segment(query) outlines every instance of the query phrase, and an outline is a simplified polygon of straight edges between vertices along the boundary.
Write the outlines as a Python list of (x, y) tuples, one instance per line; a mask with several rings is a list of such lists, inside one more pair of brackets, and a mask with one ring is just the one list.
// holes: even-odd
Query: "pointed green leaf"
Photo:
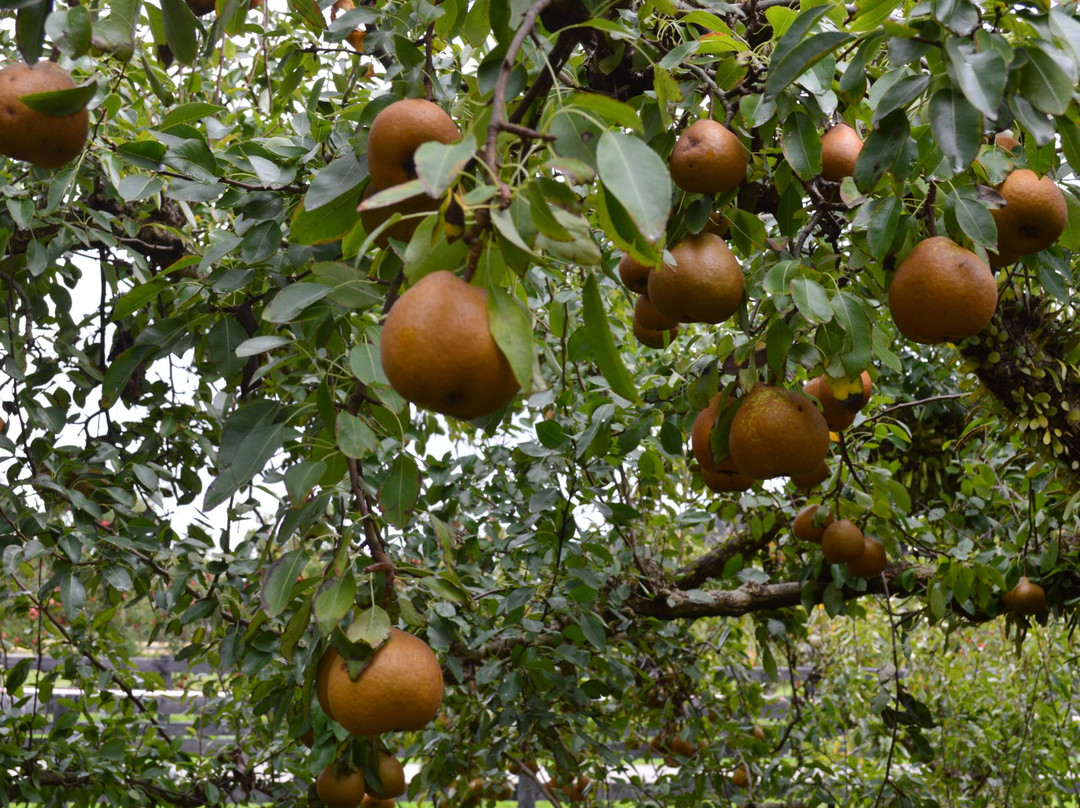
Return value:
[(603, 304), (598, 283), (595, 275), (589, 274), (582, 296), (584, 327), (593, 356), (602, 374), (616, 394), (636, 403), (639, 399), (637, 391), (632, 378), (628, 372), (617, 349), (609, 327), (606, 311)]
[(961, 94), (949, 88), (945, 88), (935, 93), (930, 102), (930, 117), (931, 129), (938, 144), (948, 159), (954, 171), (958, 173), (966, 169), (976, 157), (981, 143), (982, 133), (982, 116), (974, 106)]
[(414, 157), (417, 175), (427, 195), (433, 198), (440, 198), (456, 181), (458, 177), (476, 154), (476, 144), (472, 138), (466, 138), (455, 143), (445, 144), (435, 141), (424, 142), (415, 152)]
[(671, 180), (667, 167), (657, 153), (640, 139), (620, 132), (606, 130), (601, 136), (597, 151), (597, 165), (601, 181), (629, 214), (638, 230), (647, 241), (655, 243), (663, 236), (671, 209)]
[(324, 284), (300, 282), (292, 284), (279, 291), (265, 308), (262, 313), (262, 320), (273, 323), (288, 323), (295, 319), (309, 306), (325, 297), (333, 291), (332, 287)]
[(20, 96), (19, 100), (30, 108), (47, 115), (56, 116), (67, 116), (84, 109), (97, 92), (98, 86), (96, 78), (92, 78), (73, 88), (29, 94)]
[(357, 588), (356, 579), (349, 569), (344, 576), (325, 583), (315, 599), (314, 612), (320, 628), (325, 633), (329, 633), (346, 614), (353, 605)]
[(902, 110), (921, 96), (929, 85), (930, 77), (926, 75), (917, 75), (915, 76), (904, 76), (894, 83), (883, 93), (873, 114), (872, 122), (876, 125), (894, 111)]
[(281, 556), (268, 567), (263, 576), (260, 595), (263, 609), (267, 616), (273, 618), (283, 613), (290, 603), (293, 588), (308, 563), (308, 557), (303, 550), (293, 550)]
[(791, 167), (800, 178), (808, 181), (821, 172), (821, 140), (810, 116), (801, 111), (796, 111), (785, 119), (782, 137), (782, 150), (785, 158)]
[(501, 288), (494, 287), (488, 291), (489, 329), (497, 344), (507, 358), (524, 395), (530, 395), (532, 388), (532, 372), (534, 360), (533, 334), (531, 317), (524, 305)]
[(347, 457), (359, 459), (378, 448), (378, 443), (375, 434), (367, 424), (357, 416), (347, 412), (339, 412), (336, 421), (336, 434), (338, 446)]
[(813, 323), (827, 322), (832, 319), (833, 311), (828, 295), (822, 286), (810, 279), (803, 277), (797, 277), (791, 281), (791, 295), (799, 311)]
[(389, 473), (379, 490), (379, 501), (385, 515), (389, 522), (398, 527), (404, 527), (407, 523), (419, 495), (421, 483), (419, 470), (414, 460), (408, 454), (398, 454), (394, 459)]
[(956, 37), (949, 37), (946, 41), (946, 51), (955, 80), (968, 101), (988, 119), (996, 120), (998, 108), (1007, 79), (1007, 72), (1004, 58), (997, 50), (991, 49), (977, 52), (967, 41)]
[(1034, 108), (1051, 115), (1064, 115), (1072, 98), (1075, 86), (1075, 74), (1071, 77), (1060, 62), (1040, 47), (1026, 48), (1028, 63), (1021, 69), (1020, 93)]
[(185, 65), (193, 64), (198, 55), (197, 29), (199, 25), (195, 16), (184, 0), (160, 0), (166, 41), (176, 60)]
[[(823, 58), (842, 45), (850, 41), (854, 37), (844, 32), (833, 31), (815, 34), (799, 44), (780, 59), (774, 51), (765, 85), (764, 96), (766, 100), (774, 99), (781, 91), (790, 86), (803, 74)], [(791, 33), (797, 23), (785, 35), (785, 40)]]

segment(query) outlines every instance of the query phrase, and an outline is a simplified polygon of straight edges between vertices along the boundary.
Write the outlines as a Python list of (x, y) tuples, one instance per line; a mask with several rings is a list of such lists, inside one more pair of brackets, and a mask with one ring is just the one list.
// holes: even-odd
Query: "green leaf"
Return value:
[(323, 284), (302, 282), (292, 284), (279, 291), (265, 308), (262, 313), (262, 319), (268, 322), (281, 324), (291, 322), (309, 306), (327, 296), (333, 291), (332, 287)]
[(600, 263), (602, 254), (594, 239), (592, 230), (588, 222), (583, 216), (561, 209), (555, 209), (553, 213), (557, 221), (572, 238), (568, 241), (552, 238), (541, 232), (536, 235), (536, 247), (550, 254), (562, 258), (568, 262), (586, 266), (593, 266)]
[(867, 235), (869, 252), (875, 258), (882, 259), (888, 254), (895, 239), (903, 210), (903, 206), (900, 200), (893, 196), (882, 198), (875, 209), (870, 221)]
[(76, 570), (68, 569), (60, 577), (60, 586), (61, 602), (69, 620), (73, 620), (83, 612), (86, 600), (86, 592), (85, 587), (78, 575)]
[[(801, 42), (789, 52), (779, 56), (780, 50), (779, 46), (772, 56), (769, 72), (765, 82), (764, 95), (766, 100), (775, 99), (781, 91), (792, 85), (799, 77), (827, 55), (853, 38), (850, 34), (840, 32), (824, 32), (813, 35), (808, 39)], [(798, 24), (798, 19), (781, 40), (787, 39)], [(804, 12), (801, 17), (823, 8), (827, 10), (829, 6), (823, 6)]]
[(453, 185), (469, 163), (476, 155), (476, 145), (473, 139), (468, 137), (455, 143), (445, 144), (435, 141), (424, 142), (416, 151), (414, 157), (417, 175), (426, 194), (433, 198), (439, 198)]
[(285, 474), (285, 485), (295, 507), (302, 503), (308, 496), (326, 471), (327, 465), (323, 460), (313, 461), (305, 460), (297, 463), (290, 467)]
[(1010, 106), (1015, 116), (1019, 120), (1030, 137), (1034, 139), (1037, 145), (1041, 147), (1047, 145), (1055, 138), (1055, 125), (1046, 114), (1037, 110), (1023, 97), (1019, 95), (1014, 95), (1009, 100)]
[(579, 622), (582, 632), (590, 644), (598, 651), (604, 651), (606, 647), (606, 630), (603, 622), (597, 615), (587, 610), (582, 610)]
[(617, 349), (608, 324), (607, 315), (601, 298), (599, 286), (595, 275), (590, 274), (587, 278), (582, 297), (584, 326), (591, 352), (602, 374), (616, 394), (636, 403), (640, 400), (632, 378), (628, 372)]
[(158, 177), (150, 177), (142, 175), (129, 175), (121, 180), (116, 189), (125, 202), (141, 201), (154, 196), (164, 188), (164, 182)]
[(664, 234), (671, 209), (671, 180), (667, 167), (657, 153), (640, 139), (615, 131), (605, 131), (601, 136), (597, 151), (597, 165), (600, 178), (606, 189), (612, 193), (630, 216), (641, 235), (650, 243), (658, 242)]
[(290, 663), (293, 659), (296, 647), (307, 630), (312, 611), (312, 597), (309, 595), (304, 598), (302, 605), (290, 618), (281, 636), (280, 649), (282, 656)]
[(27, 63), (32, 64), (38, 61), (42, 54), (46, 20), (53, 8), (52, 0), (41, 1), (23, 5), (18, 9), (16, 20), (16, 41), (20, 52)]
[(160, 0), (166, 41), (174, 57), (182, 64), (189, 65), (194, 63), (198, 55), (197, 31), (199, 24), (195, 16), (184, 0)]
[(245, 340), (236, 347), (235, 351), (237, 358), (245, 358), (269, 351), (282, 346), (291, 344), (294, 340), (287, 337), (273, 335), (275, 336), (261, 336), (255, 337)]
[(949, 59), (950, 70), (966, 99), (988, 119), (995, 120), (1007, 79), (1007, 72), (1004, 58), (998, 51), (991, 49), (976, 52), (973, 46), (966, 41), (956, 37), (948, 37), (946, 41), (946, 53)]
[(900, 5), (901, 0), (858, 0), (855, 4), (856, 12), (851, 22), (847, 25), (847, 30), (853, 33), (872, 31), (876, 29), (889, 18), (895, 8)]
[(87, 54), (91, 45), (91, 30), (92, 26), (90, 12), (85, 6), (77, 5), (65, 10), (55, 10), (46, 18), (45, 28), (49, 37), (58, 48), (71, 58), (78, 58)]
[(640, 134), (644, 134), (645, 128), (637, 111), (630, 105), (610, 97), (594, 93), (575, 93), (567, 102), (566, 107), (575, 107), (593, 113), (607, 121), (623, 128), (629, 129)]
[(193, 102), (178, 106), (169, 112), (165, 117), (160, 126), (163, 131), (182, 124), (190, 124), (207, 117), (211, 117), (223, 112), (226, 108), (219, 105), (202, 102)]
[(315, 212), (307, 211), (303, 204), (297, 206), (289, 226), (289, 238), (291, 242), (302, 245), (328, 244), (339, 240), (359, 222), (358, 206), (360, 199), (360, 191), (358, 187), (349, 190), (322, 206)]
[(19, 96), (19, 100), (27, 106), (34, 110), (50, 116), (67, 116), (84, 109), (96, 93), (98, 88), (97, 79), (93, 78), (73, 88), (35, 93)]
[(263, 611), (272, 619), (285, 611), (291, 600), (294, 585), (300, 577), (308, 563), (309, 559), (303, 550), (293, 550), (282, 555), (267, 568), (263, 576), (260, 595)]
[(904, 76), (894, 83), (882, 94), (874, 111), (872, 121), (875, 126), (890, 114), (898, 110), (902, 110), (921, 96), (929, 85), (930, 77), (926, 75), (917, 75), (913, 76)]
[(962, 95), (947, 87), (935, 93), (930, 102), (930, 123), (935, 139), (949, 161), (954, 172), (961, 173), (975, 160), (981, 143), (983, 125), (981, 113)]
[(346, 631), (346, 635), (351, 642), (364, 644), (374, 649), (378, 648), (390, 635), (391, 624), (389, 616), (380, 606), (373, 606), (360, 613)]
[(510, 364), (525, 396), (532, 392), (532, 374), (534, 355), (532, 320), (528, 311), (520, 301), (499, 287), (492, 287), (488, 292), (487, 302), (490, 332)]
[(1074, 65), (1071, 76), (1059, 60), (1042, 49), (1037, 47), (1025, 49), (1029, 60), (1021, 70), (1019, 87), (1020, 93), (1034, 108), (1051, 115), (1064, 115), (1072, 99), (1076, 81)]
[(343, 411), (338, 413), (336, 424), (336, 434), (338, 446), (346, 456), (355, 459), (359, 459), (376, 450), (379, 444), (374, 433), (358, 416)]
[(824, 288), (811, 279), (803, 277), (795, 277), (791, 283), (791, 295), (799, 311), (812, 322), (819, 323), (827, 322), (832, 319), (833, 309), (827, 293)]
[(335, 201), (343, 195), (358, 188), (368, 177), (365, 164), (356, 158), (355, 154), (350, 150), (320, 169), (312, 179), (303, 201), (304, 209), (309, 213)]
[(255, 401), (245, 405), (231, 415), (223, 427), (218, 457), (219, 474), (207, 489), (204, 499), (204, 510), (211, 510), (227, 500), (242, 487), (248, 484), (282, 446), (284, 439), (284, 424), (276, 421), (280, 406), (268, 401)]
[(156, 299), (159, 294), (167, 288), (172, 288), (173, 282), (165, 278), (156, 278), (141, 285), (137, 286), (118, 300), (113, 309), (112, 321), (116, 322), (134, 313), (152, 300)]
[(987, 248), (995, 248), (997, 241), (997, 227), (989, 210), (978, 199), (951, 191), (946, 198), (946, 212), (954, 217), (957, 225), (964, 234), (975, 243)]
[(821, 141), (813, 122), (807, 114), (801, 111), (795, 111), (785, 119), (782, 136), (782, 150), (785, 158), (797, 176), (807, 181), (821, 173), (821, 156), (822, 152)]
[(314, 614), (323, 633), (329, 633), (346, 614), (353, 605), (357, 589), (356, 579), (349, 569), (344, 576), (323, 584), (322, 589), (316, 597), (314, 604)]
[(388, 475), (379, 490), (379, 501), (385, 515), (389, 522), (397, 527), (404, 527), (408, 522), (412, 511), (415, 507), (419, 495), (421, 482), (419, 469), (409, 454), (399, 453), (394, 459)]
[(794, 342), (794, 332), (784, 319), (778, 317), (770, 324), (766, 337), (766, 349), (767, 363), (771, 372), (778, 378), (786, 378), (786, 363), (787, 355)]
[(932, 0), (931, 7), (933, 16), (952, 31), (961, 36), (970, 36), (978, 26), (979, 20), (979, 9), (968, 0)]
[(880, 123), (867, 137), (856, 161), (854, 175), (859, 188), (865, 190), (872, 188), (883, 173), (891, 168), (901, 155), (909, 138), (910, 124), (907, 116), (903, 111), (897, 110)]
[(592, 168), (596, 168), (596, 156), (598, 143), (604, 130), (597, 122), (572, 108), (562, 107), (556, 111), (549, 123), (548, 132), (555, 138), (553, 149), (561, 157), (576, 160)]

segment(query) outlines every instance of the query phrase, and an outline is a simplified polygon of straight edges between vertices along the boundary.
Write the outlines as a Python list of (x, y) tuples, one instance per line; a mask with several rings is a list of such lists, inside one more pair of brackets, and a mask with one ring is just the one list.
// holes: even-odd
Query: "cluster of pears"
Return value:
[[(442, 701), (444, 688), (441, 667), (433, 651), (421, 638), (392, 627), (389, 637), (377, 650), (355, 679), (350, 676), (350, 663), (332, 646), (321, 656), (316, 677), (316, 695), (323, 712), (355, 736), (369, 737), (392, 731), (412, 731), (422, 729), (434, 718)], [(364, 772), (331, 763), (319, 776), (315, 788), (321, 800), (334, 808), (356, 808), (367, 795), (374, 800), (391, 800), (406, 791), (403, 767), (393, 756), (378, 751), (375, 762), (380, 788), (365, 780)]]
[(0, 154), (45, 168), (56, 168), (69, 162), (82, 152), (89, 134), (89, 115), (85, 108), (63, 115), (46, 114), (30, 107), (20, 100), (21, 96), (72, 89), (77, 86), (69, 73), (62, 66), (50, 61), (39, 61), (32, 65), (22, 62), (8, 64), (0, 70)]
[(880, 575), (887, 563), (886, 553), (881, 543), (865, 535), (855, 523), (847, 519), (835, 520), (832, 515), (816, 504), (811, 504), (802, 509), (792, 523), (792, 532), (798, 540), (819, 544), (826, 561), (831, 564), (844, 563), (851, 576), (868, 579)]
[(1054, 244), (1064, 232), (1067, 220), (1067, 206), (1063, 193), (1049, 176), (1040, 177), (1029, 169), (1018, 169), (1009, 173), (997, 190), (1004, 204), (990, 211), (998, 231), (997, 250), (988, 254), (989, 264), (974, 253), (944, 236), (934, 236), (918, 242), (896, 271), (889, 289), (889, 308), (898, 330), (911, 341), (926, 344), (957, 342), (977, 334), (989, 324), (997, 305), (997, 286), (992, 268), (1014, 263), (1022, 256), (1036, 253)]
[[(655, 268), (642, 264), (629, 254), (623, 255), (619, 265), (620, 277), (627, 288), (639, 294), (634, 310), (633, 327), (637, 340), (648, 347), (662, 348), (677, 335), (679, 323), (721, 324), (736, 312), (744, 296), (744, 281), (741, 267), (713, 221), (702, 232), (688, 236), (669, 248), (672, 263), (665, 261)], [(731, 131), (713, 119), (701, 119), (689, 126), (680, 136), (671, 155), (670, 174), (677, 186), (690, 193), (718, 194), (732, 190), (744, 181), (748, 162), (745, 147)]]
[[(520, 388), (512, 368), (490, 332), (486, 292), (445, 269), (422, 277), (392, 305), (381, 334), (381, 361), (389, 383), (403, 398), (424, 409), (466, 420), (487, 416), (509, 404)], [(374, 118), (368, 139), (368, 165), (371, 191), (380, 191), (416, 178), (414, 153), (425, 142), (451, 143), (461, 137), (452, 119), (437, 104), (421, 99), (408, 99), (391, 103)], [(396, 212), (405, 214), (432, 211), (437, 203), (422, 193), (396, 205), (361, 212), (362, 223), (371, 232)], [(401, 219), (383, 233), (406, 242), (417, 228), (417, 217)]]

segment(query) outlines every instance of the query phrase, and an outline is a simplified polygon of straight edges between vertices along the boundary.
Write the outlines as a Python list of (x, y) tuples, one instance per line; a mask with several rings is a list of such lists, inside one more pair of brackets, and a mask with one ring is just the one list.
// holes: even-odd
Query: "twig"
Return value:
[(492, 106), (492, 117), (488, 127), (487, 136), (483, 159), (499, 188), (500, 204), (504, 207), (510, 203), (510, 188), (499, 179), (499, 164), (497, 152), (498, 135), (506, 121), (506, 95), (508, 83), (515, 65), (516, 58), (525, 40), (531, 33), (541, 12), (551, 4), (554, 0), (537, 0), (524, 15), (522, 22), (507, 50), (500, 65), (499, 72), (493, 91)]
[(374, 563), (366, 568), (368, 572), (383, 572), (385, 577), (384, 605), (389, 600), (395, 573), (395, 567), (392, 559), (386, 551), (378, 532), (377, 526), (362, 487), (358, 465), (355, 459), (349, 457), (347, 461), (352, 490), (365, 532), (366, 544)]
[(891, 632), (892, 645), (894, 690), (896, 704), (888, 755), (881, 785), (874, 804), (875, 808), (881, 804), (886, 786), (889, 782), (889, 776), (896, 746), (900, 720), (901, 700), (901, 694), (899, 657), (897, 647), (897, 629), (892, 609), (887, 577), (882, 573), (882, 579), (885, 590), (883, 600), (888, 614)]
[(427, 28), (425, 36), (425, 67), (423, 80), (426, 100), (434, 101), (434, 93), (432, 75), (434, 73), (433, 54), (434, 24), (430, 23)]

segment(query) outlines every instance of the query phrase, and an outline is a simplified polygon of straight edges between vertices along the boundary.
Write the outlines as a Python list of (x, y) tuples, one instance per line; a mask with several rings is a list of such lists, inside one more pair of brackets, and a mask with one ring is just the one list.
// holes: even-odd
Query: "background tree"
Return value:
[[(424, 637), (439, 654), (448, 685), (442, 717), (423, 731), (383, 739), (424, 767), (410, 791), (458, 804), (493, 796), (507, 769), (547, 772), (546, 795), (559, 803), (597, 796), (596, 782), (625, 773), (638, 804), (696, 805), (728, 799), (741, 769), (749, 800), (856, 805), (1040, 804), (1076, 789), (1070, 751), (1079, 748), (1068, 669), (1078, 581), (1076, 516), (1080, 397), (1072, 290), (1080, 229), (1073, 167), (1080, 165), (1080, 30), (1073, 4), (699, 2), (568, 0), (249, 3), (223, 0), (202, 17), (177, 0), (70, 5), (23, 0), (0, 36), (8, 60), (57, 60), (77, 85), (23, 101), (55, 120), (89, 109), (89, 141), (75, 159), (55, 169), (7, 159), (0, 217), (5, 484), (0, 492), (0, 654), (34, 646), (61, 659), (51, 674), (24, 662), (8, 669), (0, 732), (4, 798), (59, 803), (213, 805), (259, 792), (283, 803), (312, 799), (315, 775), (340, 756), (361, 761), (372, 749), (323, 717), (314, 698), (316, 664), (328, 645), (359, 652), (398, 624)], [(381, 325), (403, 290), (444, 269), (485, 290), (490, 330), (524, 391), (507, 407), (467, 423), (412, 407), (389, 385), (380, 360)], [(868, 369), (874, 394), (852, 425), (834, 429), (825, 478), (806, 491), (783, 477), (719, 496), (704, 487), (701, 461), (724, 463), (734, 406), (759, 381), (795, 390), (826, 373), (836, 399), (857, 395)], [(638, 327), (617, 267), (625, 254), (647, 269), (706, 228), (719, 228), (742, 272), (745, 295), (721, 324)], [(890, 314), (889, 284), (917, 242), (944, 235), (996, 268), (993, 320), (962, 341), (952, 329), (910, 341)], [(215, 755), (183, 754), (144, 695), (161, 681), (132, 671), (122, 615), (153, 606), (149, 634), (217, 672), (192, 684), (232, 743)], [(450, 115), (463, 140), (424, 143), (406, 183), (372, 188), (367, 137), (377, 113), (399, 98), (428, 98)], [(721, 191), (683, 191), (688, 171), (668, 169), (680, 133), (703, 117), (724, 124), (746, 149), (742, 181)], [(822, 504), (883, 544), (889, 566), (865, 580), (793, 537), (788, 525), (807, 502)], [(1039, 226), (1058, 217), (1064, 232), (1036, 251), (997, 238), (1032, 197)], [(1004, 209), (1004, 179), (1017, 169), (1053, 177), (1066, 207), (1025, 192)], [(1025, 616), (1002, 601), (1022, 575), (1043, 586), (1047, 607)], [(644, 740), (672, 766), (648, 783), (627, 768)], [(37, 701), (64, 683), (82, 692), (53, 723)], [(695, 419), (714, 400), (706, 451), (696, 460), (688, 441)], [(949, 296), (932, 285), (909, 308), (920, 318)], [(839, 156), (822, 133), (840, 121), (855, 129)], [(750, 678), (752, 666), (793, 672), (778, 685)], [(1015, 660), (998, 635), (971, 628), (994, 620), (1018, 646)], [(767, 698), (781, 692), (789, 708), (763, 716)], [(963, 284), (956, 305), (975, 305)]]

